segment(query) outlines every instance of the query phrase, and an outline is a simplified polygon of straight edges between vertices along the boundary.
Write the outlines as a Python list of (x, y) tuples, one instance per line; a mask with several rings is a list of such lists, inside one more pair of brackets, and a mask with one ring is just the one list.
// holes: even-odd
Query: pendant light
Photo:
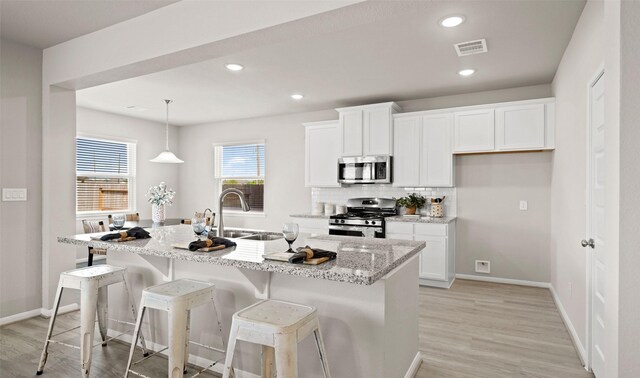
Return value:
[(169, 163), (171, 164), (181, 163), (185, 162), (174, 155), (169, 149), (169, 104), (174, 101), (168, 99), (164, 99), (166, 106), (166, 149), (153, 159), (149, 161), (156, 163)]

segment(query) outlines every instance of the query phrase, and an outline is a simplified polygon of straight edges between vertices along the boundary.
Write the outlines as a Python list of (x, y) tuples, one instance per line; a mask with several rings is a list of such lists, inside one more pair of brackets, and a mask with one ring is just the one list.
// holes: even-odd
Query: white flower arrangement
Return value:
[(151, 204), (158, 205), (172, 204), (172, 200), (175, 194), (175, 193), (171, 188), (167, 188), (166, 184), (162, 181), (159, 185), (150, 187), (147, 193), (147, 199)]

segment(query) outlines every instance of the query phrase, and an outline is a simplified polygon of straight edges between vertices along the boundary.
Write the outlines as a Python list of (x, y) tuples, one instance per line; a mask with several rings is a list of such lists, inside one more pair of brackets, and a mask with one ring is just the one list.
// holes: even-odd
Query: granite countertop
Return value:
[(327, 235), (314, 235), (301, 233), (292, 247), (309, 246), (337, 252), (337, 259), (316, 266), (266, 260), (262, 256), (266, 254), (286, 251), (287, 245), (286, 240), (262, 241), (232, 239), (237, 243), (237, 247), (211, 252), (193, 252), (172, 247), (173, 244), (196, 240), (190, 225), (178, 225), (146, 229), (151, 233), (151, 239), (142, 239), (126, 242), (106, 242), (90, 238), (99, 234), (83, 234), (64, 237), (58, 237), (58, 242), (134, 253), (142, 255), (156, 256), (187, 261), (208, 263), (260, 271), (272, 272), (305, 277), (367, 285), (372, 284), (421, 251), (425, 246), (425, 242), (361, 238)]
[(301, 218), (320, 219), (329, 219), (330, 215), (318, 214), (304, 213), (300, 213), (302, 214), (293, 214), (289, 216), (292, 218)]
[(418, 219), (414, 219), (401, 216), (394, 216), (392, 217), (386, 217), (385, 220), (387, 222), (398, 222), (417, 223), (421, 223), (444, 224), (448, 224), (456, 220), (456, 217), (450, 217), (434, 218), (426, 216), (422, 216), (422, 217)]

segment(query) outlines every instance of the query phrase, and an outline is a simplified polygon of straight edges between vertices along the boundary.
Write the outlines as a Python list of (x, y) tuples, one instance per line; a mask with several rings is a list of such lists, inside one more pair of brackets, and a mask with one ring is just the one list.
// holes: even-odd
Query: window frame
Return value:
[[(127, 160), (128, 174), (101, 173), (77, 171), (77, 149), (74, 153), (75, 156), (74, 163), (76, 187), (75, 196), (75, 207), (76, 219), (82, 219), (101, 218), (107, 215), (117, 213), (137, 213), (136, 191), (137, 155), (137, 140), (104, 135), (77, 133), (74, 140), (81, 139), (93, 140), (103, 142), (127, 144), (128, 153), (128, 162)], [(78, 211), (77, 184), (77, 180), (78, 176), (96, 177), (103, 178), (127, 178), (128, 182), (128, 208), (120, 210), (88, 211)], [(74, 150), (76, 145), (74, 142)]]
[[(241, 210), (223, 209), (225, 215), (233, 216), (252, 217), (265, 217), (267, 208), (266, 203), (267, 173), (267, 143), (266, 139), (256, 139), (252, 140), (230, 141), (227, 142), (213, 143), (214, 169), (214, 181), (218, 197), (222, 190), (223, 180), (227, 179), (250, 180), (263, 180), (263, 204), (262, 211), (258, 211), (250, 210), (248, 213)], [(263, 176), (248, 176), (228, 178), (219, 177), (218, 173), (222, 169), (218, 160), (218, 154), (217, 150), (219, 147), (234, 146), (241, 146), (243, 145), (262, 145), (264, 150), (264, 163)]]

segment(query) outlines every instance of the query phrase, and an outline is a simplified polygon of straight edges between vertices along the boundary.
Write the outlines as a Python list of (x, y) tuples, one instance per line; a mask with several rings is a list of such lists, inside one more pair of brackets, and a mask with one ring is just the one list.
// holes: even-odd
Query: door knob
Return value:
[(595, 248), (595, 244), (594, 239), (584, 240), (584, 238), (581, 242), (582, 247), (588, 247)]

